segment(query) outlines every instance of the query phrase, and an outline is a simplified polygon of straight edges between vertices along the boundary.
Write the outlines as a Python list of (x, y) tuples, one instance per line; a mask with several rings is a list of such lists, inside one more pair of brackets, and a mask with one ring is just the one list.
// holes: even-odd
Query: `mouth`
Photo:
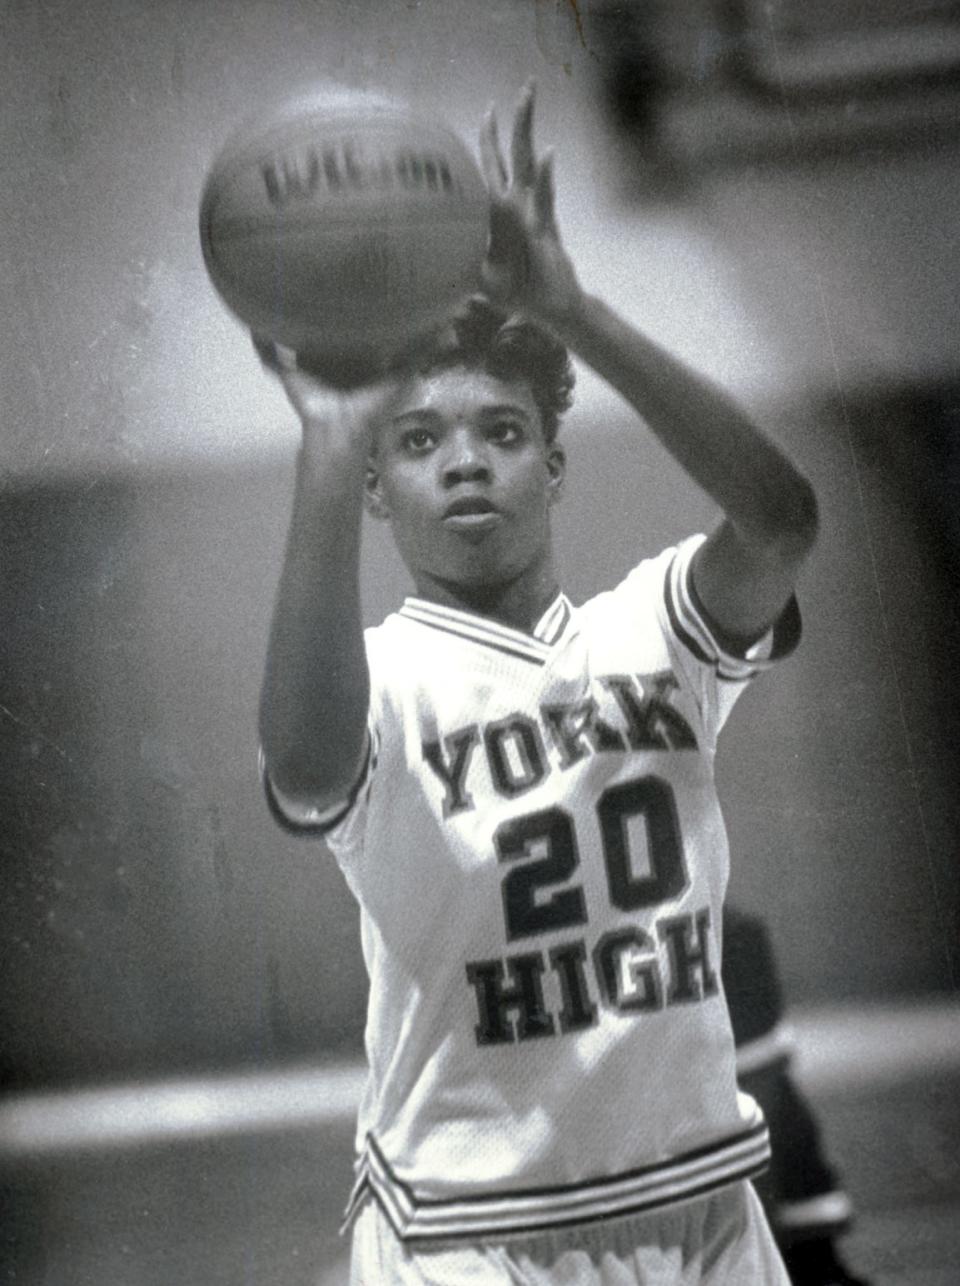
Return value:
[(500, 511), (482, 495), (463, 496), (448, 505), (443, 513), (443, 526), (448, 527), (463, 536), (471, 536), (478, 539), (499, 524), (501, 519)]
[(473, 496), (459, 498), (451, 503), (443, 512), (443, 520), (445, 525), (464, 532), (482, 532), (497, 525), (500, 521), (502, 515), (491, 502), (484, 497)]

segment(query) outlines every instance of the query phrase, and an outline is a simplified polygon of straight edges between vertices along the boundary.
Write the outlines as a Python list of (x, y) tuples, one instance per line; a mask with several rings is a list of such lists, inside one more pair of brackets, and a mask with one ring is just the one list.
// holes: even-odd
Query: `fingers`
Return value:
[(532, 192), (537, 182), (538, 169), (533, 143), (533, 122), (535, 98), (535, 84), (531, 80), (522, 91), (513, 120), (510, 145), (510, 167), (508, 168), (501, 148), (495, 112), (492, 106), (488, 109), (481, 128), (480, 145), (482, 166), (489, 189), (494, 195), (502, 197), (512, 188), (516, 192)]
[(509, 186), (509, 174), (500, 147), (496, 118), (492, 105), (486, 113), (480, 133), (480, 147), (483, 172), (490, 192), (497, 196), (504, 196)]
[(487, 256), (488, 263), (495, 268), (505, 268), (512, 264), (518, 266), (525, 258), (526, 252), (524, 248), (526, 238), (524, 216), (512, 203), (505, 202), (492, 207), (490, 213), (490, 235)]
[(514, 184), (528, 190), (534, 186), (536, 174), (536, 164), (533, 146), (533, 119), (535, 92), (534, 84), (530, 82), (523, 90), (515, 113), (511, 139), (511, 160)]
[(538, 229), (545, 232), (556, 234), (554, 164), (554, 152), (550, 148), (544, 155), (537, 170), (534, 188), (534, 212)]

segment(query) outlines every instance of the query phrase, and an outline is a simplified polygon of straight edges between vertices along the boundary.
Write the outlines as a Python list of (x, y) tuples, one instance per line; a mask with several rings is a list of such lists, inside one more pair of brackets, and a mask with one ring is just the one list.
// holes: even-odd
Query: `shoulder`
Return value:
[(370, 683), (370, 714), (382, 730), (422, 720), (424, 710), (432, 704), (449, 702), (465, 683), (472, 650), (458, 633), (420, 620), (413, 609), (405, 606), (404, 610), (393, 613), (380, 624), (364, 631), (364, 638)]
[(792, 598), (772, 627), (756, 637), (743, 638), (729, 634), (712, 618), (698, 595), (693, 574), (695, 558), (708, 539), (702, 532), (686, 538), (637, 564), (612, 590), (597, 596), (583, 606), (588, 618), (597, 618), (603, 628), (630, 621), (638, 628), (655, 618), (664, 635), (689, 658), (716, 671), (720, 678), (736, 681), (745, 680), (792, 652), (800, 640), (801, 626), (797, 604)]
[(371, 677), (373, 677), (373, 667), (385, 677), (401, 667), (404, 657), (409, 659), (412, 649), (412, 645), (408, 623), (399, 612), (393, 612), (387, 616), (378, 624), (367, 627), (363, 633), (365, 651), (371, 667)]
[(671, 569), (682, 546), (671, 546), (641, 560), (612, 587), (589, 599), (576, 609), (577, 625), (594, 671), (605, 673), (641, 673), (652, 674), (677, 670), (676, 641), (670, 628), (666, 605), (666, 588)]
[(645, 557), (625, 574), (616, 585), (587, 600), (578, 610), (586, 620), (608, 626), (613, 618), (630, 619), (640, 616), (655, 614), (666, 599), (671, 572), (676, 570), (679, 559), (686, 566), (705, 537), (692, 536), (653, 555)]

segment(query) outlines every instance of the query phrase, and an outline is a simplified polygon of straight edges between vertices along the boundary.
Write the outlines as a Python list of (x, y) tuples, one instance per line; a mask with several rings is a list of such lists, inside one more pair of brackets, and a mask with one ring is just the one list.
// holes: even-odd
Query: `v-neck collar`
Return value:
[(559, 592), (530, 633), (504, 625), (487, 617), (413, 596), (406, 598), (398, 613), (401, 617), (472, 641), (527, 661), (544, 664), (553, 649), (565, 635), (572, 619), (573, 611), (571, 603), (563, 592)]

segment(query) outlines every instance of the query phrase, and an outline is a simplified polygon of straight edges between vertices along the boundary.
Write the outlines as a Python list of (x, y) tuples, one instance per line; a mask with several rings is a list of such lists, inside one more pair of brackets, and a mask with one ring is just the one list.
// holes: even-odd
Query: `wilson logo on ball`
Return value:
[(365, 154), (355, 141), (346, 140), (319, 148), (309, 147), (296, 154), (274, 158), (262, 165), (261, 172), (268, 199), (273, 206), (281, 208), (294, 201), (308, 200), (319, 194), (346, 194), (369, 188), (384, 190), (398, 188), (447, 194), (461, 191), (444, 155), (419, 153), (407, 150), (372, 157)]

